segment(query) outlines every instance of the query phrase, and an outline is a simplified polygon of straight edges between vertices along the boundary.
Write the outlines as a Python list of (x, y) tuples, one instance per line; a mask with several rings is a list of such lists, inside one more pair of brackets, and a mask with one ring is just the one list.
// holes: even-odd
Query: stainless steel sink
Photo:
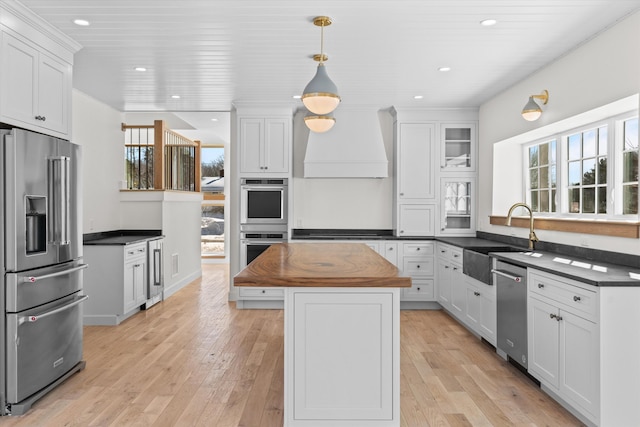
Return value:
[(493, 246), (471, 247), (463, 249), (463, 273), (486, 284), (491, 285), (493, 284), (493, 280), (491, 272), (492, 266), (492, 260), (488, 253), (501, 252), (525, 252), (528, 250), (507, 245), (501, 246)]

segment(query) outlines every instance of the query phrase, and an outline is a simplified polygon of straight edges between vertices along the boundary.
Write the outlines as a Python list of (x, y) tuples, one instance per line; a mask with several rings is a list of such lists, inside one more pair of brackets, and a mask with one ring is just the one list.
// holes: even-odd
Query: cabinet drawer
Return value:
[(430, 279), (414, 279), (410, 288), (403, 289), (403, 299), (409, 300), (413, 300), (428, 301), (434, 299), (434, 281)]
[(452, 246), (448, 245), (440, 244), (439, 243), (437, 253), (438, 257), (457, 262), (462, 263), (463, 252), (462, 248)]
[(403, 255), (415, 256), (418, 255), (434, 255), (434, 242), (421, 242), (419, 243), (403, 243)]
[(139, 243), (132, 245), (125, 246), (125, 261), (138, 257), (145, 256), (146, 258), (147, 246), (147, 242), (142, 242), (144, 243)]
[(264, 299), (284, 299), (284, 288), (269, 288), (247, 287), (239, 287), (239, 297), (245, 299), (257, 298)]
[(597, 316), (597, 301), (598, 295), (596, 290), (591, 291), (582, 287), (559, 280), (553, 277), (536, 272), (529, 274), (528, 284), (530, 292), (544, 296), (579, 312), (593, 316)]
[(433, 258), (405, 257), (403, 259), (403, 274), (413, 276), (432, 276), (434, 273), (434, 263)]

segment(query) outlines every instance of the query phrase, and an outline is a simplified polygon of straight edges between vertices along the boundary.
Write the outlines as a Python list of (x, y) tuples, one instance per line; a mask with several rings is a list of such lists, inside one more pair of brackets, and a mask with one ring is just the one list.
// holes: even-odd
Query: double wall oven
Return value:
[(69, 376), (85, 366), (82, 360), (82, 302), (88, 298), (82, 294), (83, 272), (81, 234), (79, 223), (80, 210), (78, 205), (80, 172), (80, 147), (70, 142), (19, 129), (0, 130), (0, 163), (3, 168), (0, 178), (0, 213), (2, 217), (0, 255), (4, 289), (0, 294), (0, 302), (4, 312), (0, 319), (0, 415), (20, 415), (27, 411), (35, 401)]
[(288, 241), (288, 183), (286, 178), (242, 178), (241, 183), (241, 193), (240, 212), (241, 216), (240, 231), (240, 245), (241, 249), (240, 258), (240, 269), (244, 268), (272, 244)]

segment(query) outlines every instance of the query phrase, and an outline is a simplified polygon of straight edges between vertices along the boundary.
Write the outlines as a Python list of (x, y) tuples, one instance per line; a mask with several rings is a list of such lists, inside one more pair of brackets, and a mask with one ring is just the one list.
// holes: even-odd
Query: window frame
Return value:
[[(622, 183), (624, 122), (638, 117), (638, 110), (633, 110), (588, 123), (556, 133), (522, 144), (522, 160), (523, 188), (524, 200), (531, 206), (531, 189), (529, 159), (529, 148), (556, 140), (556, 212), (535, 212), (536, 216), (549, 218), (585, 220), (622, 221), (638, 221), (640, 217), (640, 211), (633, 214), (622, 214)], [(606, 175), (607, 213), (601, 213), (593, 213), (569, 213), (568, 178), (568, 140), (569, 136), (593, 130), (597, 132), (604, 125), (607, 129), (607, 170)], [(598, 158), (596, 141), (596, 159)], [(580, 160), (584, 159), (581, 152)]]

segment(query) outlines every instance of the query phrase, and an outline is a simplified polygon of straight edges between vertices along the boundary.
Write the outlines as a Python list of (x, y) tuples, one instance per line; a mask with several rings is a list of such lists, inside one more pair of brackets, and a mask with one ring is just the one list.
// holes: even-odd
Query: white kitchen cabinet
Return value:
[(450, 296), (450, 310), (459, 320), (464, 322), (465, 320), (467, 308), (467, 287), (462, 270), (462, 265), (451, 261), (448, 265), (449, 266)]
[(396, 267), (398, 266), (398, 260), (399, 256), (398, 251), (398, 242), (380, 242), (378, 249), (378, 253), (381, 255)]
[(240, 117), (239, 122), (239, 139), (240, 175), (270, 174), (274, 176), (286, 176), (290, 173), (291, 129), (291, 117), (260, 118), (250, 117)]
[(134, 245), (125, 249), (124, 280), (123, 284), (124, 290), (123, 296), (124, 314), (140, 307), (146, 300), (146, 291), (148, 275), (147, 270), (147, 242)]
[(441, 201), (440, 224), (439, 235), (475, 235), (476, 221), (476, 181), (475, 177), (467, 176), (463, 177), (447, 177), (441, 179), (441, 187), (440, 191)]
[(399, 123), (397, 127), (396, 154), (396, 175), (397, 197), (400, 202), (413, 201), (423, 201), (432, 200), (436, 198), (435, 179), (435, 171), (432, 166), (436, 151), (435, 132), (435, 125), (431, 123)]
[(436, 300), (434, 283), (435, 267), (435, 260), (434, 256), (436, 243), (433, 241), (403, 241), (398, 244), (401, 246), (401, 259), (399, 267), (403, 275), (412, 277), (412, 284), (411, 288), (404, 288), (401, 295), (402, 301), (432, 302)]
[(137, 312), (146, 301), (146, 292), (148, 276), (147, 262), (147, 240), (141, 242), (127, 245), (87, 245), (83, 246), (84, 260), (89, 266), (85, 272), (83, 285), (84, 293), (90, 297), (83, 306), (83, 321), (85, 325), (116, 325)]
[(466, 172), (475, 172), (476, 168), (477, 132), (477, 126), (476, 122), (469, 122), (465, 123), (442, 123), (440, 126), (440, 167), (441, 171), (446, 173), (451, 172), (455, 173)]
[(435, 204), (423, 204), (425, 203), (412, 204), (402, 203), (397, 206), (397, 211), (396, 234), (401, 237), (420, 236), (429, 236), (435, 234), (435, 227), (437, 208)]
[(400, 307), (399, 288), (285, 288), (285, 348), (284, 355), (285, 376), (284, 391), (285, 425), (310, 426), (351, 426), (355, 427), (372, 426), (388, 427), (400, 425)]
[(23, 38), (19, 38), (5, 32), (2, 35), (2, 44), (1, 49), (2, 63), (0, 107), (0, 121), (43, 133), (68, 139), (70, 130), (71, 86), (72, 74), (72, 64), (46, 53), (45, 49)]
[(574, 281), (562, 280), (549, 274), (530, 270), (528, 276), (528, 322), (529, 326), (528, 345), (529, 370), (531, 374), (590, 419), (596, 420), (599, 415), (599, 351), (599, 328), (597, 320), (597, 288), (588, 289)]
[[(454, 279), (460, 281), (458, 274), (462, 275), (462, 249), (442, 242), (437, 242), (436, 271), (436, 281), (437, 299), (438, 303), (446, 309), (452, 312), (452, 288)], [(464, 295), (464, 290), (456, 290)], [(453, 269), (456, 268), (455, 275)]]
[(484, 338), (490, 343), (495, 346), (497, 342), (497, 311), (495, 287), (486, 284), (467, 276), (463, 275), (465, 284), (465, 323), (475, 332)]

